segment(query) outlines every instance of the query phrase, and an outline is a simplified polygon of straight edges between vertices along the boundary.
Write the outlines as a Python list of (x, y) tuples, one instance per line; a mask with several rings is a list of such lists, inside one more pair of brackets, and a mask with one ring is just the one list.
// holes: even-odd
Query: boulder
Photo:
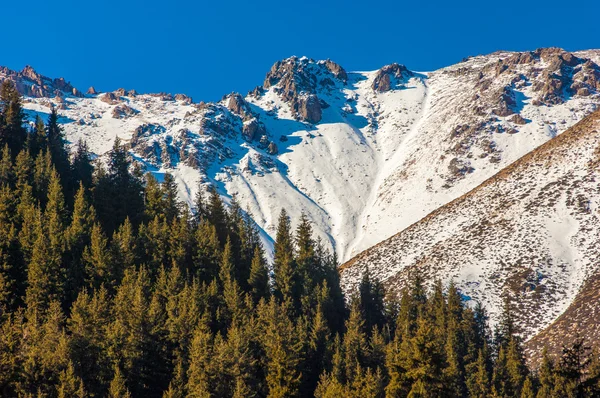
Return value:
[(520, 114), (516, 114), (509, 119), (511, 122), (519, 125), (523, 125), (527, 123), (527, 120), (523, 118)]
[(579, 96), (588, 96), (590, 95), (590, 91), (587, 87), (583, 87), (578, 89), (576, 94)]
[(389, 91), (392, 87), (392, 77), (401, 80), (405, 78), (413, 75), (405, 66), (395, 63), (390, 65), (385, 66), (379, 70), (376, 74), (372, 84), (372, 90), (379, 92), (384, 92)]
[(267, 152), (272, 155), (276, 155), (278, 152), (278, 148), (276, 144), (272, 141), (268, 144)]
[(112, 117), (116, 119), (122, 119), (127, 118), (133, 116), (137, 113), (137, 111), (125, 104), (123, 104), (115, 107), (112, 112)]
[(120, 102), (119, 98), (113, 93), (109, 92), (107, 92), (100, 97), (100, 100), (110, 105), (114, 105)]

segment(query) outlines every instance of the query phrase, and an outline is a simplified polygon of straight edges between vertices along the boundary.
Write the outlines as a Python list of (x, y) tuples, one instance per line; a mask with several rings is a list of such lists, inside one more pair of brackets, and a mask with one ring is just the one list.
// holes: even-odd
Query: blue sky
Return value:
[(245, 93), (262, 82), (266, 73), (275, 61), (293, 55), (304, 55), (317, 59), (330, 58), (349, 70), (372, 70), (392, 62), (402, 63), (417, 71), (431, 70), (457, 62), (467, 56), (502, 50), (526, 50), (555, 45), (569, 50), (600, 48), (600, 25), (596, 22), (600, 11), (600, 1), (581, 0), (568, 2), (551, 0), (467, 1), (429, 1), (425, 2), (381, 1), (260, 1), (216, 0), (212, 1), (154, 0), (47, 1), (29, 0), (25, 3), (13, 1), (2, 3), (2, 44), (0, 48), (0, 64), (17, 70), (29, 63), (43, 74), (53, 77), (62, 76), (84, 91), (90, 84), (103, 91), (122, 87), (143, 92), (181, 92), (193, 96), (194, 100), (217, 100), (224, 94), (234, 91)]

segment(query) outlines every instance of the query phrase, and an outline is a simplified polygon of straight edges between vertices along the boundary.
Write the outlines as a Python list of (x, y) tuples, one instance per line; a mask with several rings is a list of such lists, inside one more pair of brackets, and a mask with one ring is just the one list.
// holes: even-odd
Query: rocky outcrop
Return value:
[(188, 96), (184, 94), (175, 94), (174, 98), (177, 101), (183, 102), (185, 104), (190, 104), (193, 102), (191, 97)]
[(257, 118), (253, 118), (248, 121), (244, 122), (242, 130), (242, 134), (247, 141), (253, 141), (256, 137), (260, 137), (266, 134), (266, 129), (263, 124), (259, 122)]
[(514, 93), (509, 86), (504, 86), (499, 92), (496, 96), (498, 99), (494, 108), (493, 109), (494, 114), (498, 115), (503, 117), (511, 115), (515, 113), (514, 108), (516, 106), (516, 102)]
[(114, 93), (110, 92), (107, 92), (99, 97), (101, 101), (106, 103), (110, 105), (114, 105), (119, 103), (121, 101), (119, 97), (117, 97)]
[(4, 80), (11, 80), (21, 95), (37, 98), (51, 98), (57, 96), (63, 96), (70, 95), (80, 97), (82, 96), (81, 92), (74, 87), (63, 78), (52, 79), (36, 72), (32, 67), (28, 65), (22, 71), (17, 72), (5, 67), (0, 67), (0, 82)]
[(397, 86), (404, 79), (414, 75), (404, 66), (393, 62), (393, 64), (385, 66), (379, 70), (376, 74), (372, 84), (372, 90), (379, 92), (386, 92)]
[(320, 91), (331, 91), (338, 85), (345, 86), (348, 76), (344, 69), (330, 60), (317, 62), (307, 58), (292, 57), (286, 60), (275, 63), (267, 75), (264, 82), (264, 88), (273, 88), (292, 109), (296, 118), (311, 123), (317, 123), (321, 120), (323, 105), (318, 96)]
[(520, 114), (516, 114), (508, 120), (512, 121), (510, 122), (520, 125), (525, 125), (527, 122), (527, 120), (523, 118)]
[(249, 104), (245, 100), (239, 93), (233, 93), (225, 98), (227, 108), (234, 113), (241, 116), (243, 118), (250, 117), (254, 117)]
[(125, 104), (123, 104), (115, 107), (112, 112), (112, 117), (116, 119), (124, 119), (135, 115), (139, 112)]
[(587, 96), (600, 92), (600, 67), (591, 60), (580, 58), (571, 53), (559, 48), (543, 48), (530, 52), (516, 53), (485, 66), (482, 71), (487, 74), (491, 73), (490, 80), (504, 73), (512, 73), (517, 74), (518, 70), (526, 72), (519, 79), (522, 83), (531, 82), (532, 91), (537, 94), (532, 103), (539, 105), (554, 105), (563, 103), (569, 95)]
[(268, 146), (267, 151), (269, 154), (274, 155), (278, 154), (278, 148), (276, 144), (272, 141), (271, 141)]
[(300, 118), (310, 123), (316, 124), (321, 120), (322, 116), (322, 110), (321, 103), (318, 97), (313, 94), (309, 94), (298, 99), (295, 105), (295, 109)]
[(92, 86), (87, 90), (86, 94), (91, 95), (97, 95), (98, 93), (96, 89)]
[(338, 79), (344, 82), (344, 83), (347, 82), (348, 77), (346, 72), (343, 67), (342, 67), (338, 64), (328, 59), (325, 61), (325, 65), (334, 76)]

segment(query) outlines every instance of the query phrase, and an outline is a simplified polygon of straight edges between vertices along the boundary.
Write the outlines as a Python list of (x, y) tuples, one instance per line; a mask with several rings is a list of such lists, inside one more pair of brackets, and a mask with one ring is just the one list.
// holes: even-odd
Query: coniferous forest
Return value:
[(339, 282), (337, 258), (313, 237), (308, 219), (292, 220), (281, 210), (272, 265), (267, 263), (256, 225), (234, 199), (226, 207), (215, 190), (200, 190), (192, 210), (178, 200), (175, 180), (167, 173), (161, 183), (133, 162), (126, 147), (117, 140), (106, 162), (96, 162), (83, 141), (68, 150), (56, 110), (33, 126), (25, 125), (20, 95), (9, 82), (0, 89), (0, 393), (4, 397), (498, 397), (600, 397), (600, 357), (581, 341), (564, 349), (561, 358), (545, 357), (536, 369), (526, 366), (524, 350), (507, 301), (500, 324), (491, 332), (483, 308), (466, 304), (456, 286), (437, 283), (428, 291), (422, 278), (415, 273), (409, 287), (397, 295), (387, 294), (382, 284), (365, 274), (356, 294), (345, 297)]

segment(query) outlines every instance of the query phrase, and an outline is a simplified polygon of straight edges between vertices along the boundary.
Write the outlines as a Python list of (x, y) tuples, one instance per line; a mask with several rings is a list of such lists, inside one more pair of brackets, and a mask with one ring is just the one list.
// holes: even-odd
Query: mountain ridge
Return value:
[[(492, 320), (497, 321), (503, 297), (507, 296), (513, 301), (525, 339), (534, 338), (527, 345), (529, 352), (539, 354), (541, 345), (547, 345), (555, 352), (559, 351), (563, 342), (555, 336), (569, 336), (573, 342), (573, 333), (558, 333), (552, 328), (564, 331), (568, 322), (560, 318), (573, 319), (590, 303), (581, 304), (580, 295), (596, 297), (599, 292), (592, 290), (598, 275), (597, 233), (600, 229), (598, 206), (599, 191), (596, 180), (600, 163), (600, 111), (596, 111), (565, 132), (524, 156), (468, 193), (438, 209), (410, 227), (345, 263), (340, 270), (346, 290), (352, 290), (367, 266), (371, 275), (398, 289), (408, 281), (412, 270), (419, 269), (430, 283), (436, 278), (447, 282), (454, 280), (467, 298), (482, 302), (492, 316)], [(585, 321), (588, 326), (577, 331), (594, 339), (593, 321)], [(576, 230), (570, 230), (561, 222), (572, 218)], [(567, 246), (557, 248), (564, 251), (553, 252), (552, 244), (567, 242)], [(566, 235), (553, 242), (552, 232)], [(584, 311), (589, 314), (595, 313), (592, 306)], [(592, 287), (583, 292), (588, 280)], [(533, 337), (541, 331), (540, 337)]]
[[(71, 142), (85, 138), (93, 151), (102, 157), (117, 135), (131, 145), (131, 153), (150, 171), (160, 176), (167, 171), (175, 175), (182, 196), (190, 203), (199, 182), (204, 187), (211, 182), (228, 201), (234, 196), (251, 211), (262, 230), (265, 243), (271, 246), (278, 212), (285, 206), (295, 220), (304, 212), (314, 224), (316, 233), (345, 260), (399, 231), (481, 183), (509, 163), (558, 134), (595, 108), (598, 103), (598, 51), (569, 53), (559, 49), (542, 49), (530, 52), (514, 53), (503, 52), (473, 57), (461, 63), (428, 73), (418, 73), (396, 63), (371, 72), (348, 72), (330, 60), (317, 61), (304, 57), (292, 57), (274, 64), (261, 85), (247, 95), (232, 94), (215, 103), (194, 102), (182, 94), (140, 94), (122, 89), (76, 96), (68, 92), (56, 97), (27, 97), (25, 105), (31, 120), (37, 115), (46, 115), (51, 104), (59, 107), (66, 135)], [(33, 76), (33, 81), (57, 81)]]

